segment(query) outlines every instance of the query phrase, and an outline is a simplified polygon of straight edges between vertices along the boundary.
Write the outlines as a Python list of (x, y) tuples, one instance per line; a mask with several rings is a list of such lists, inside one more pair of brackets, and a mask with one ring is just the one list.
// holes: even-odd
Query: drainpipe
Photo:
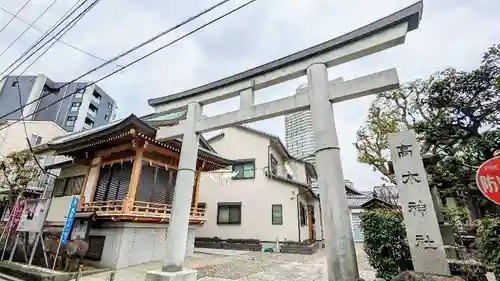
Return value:
[(321, 198), (318, 194), (319, 200), (319, 208), (320, 218), (321, 234), (321, 238), (323, 244), (324, 242), (324, 237), (323, 226), (322, 211), (321, 202)]
[(270, 151), (271, 144), (269, 144), (267, 149), (268, 151), (267, 150), (268, 155), (267, 159), (268, 161), (267, 170), (268, 176), (271, 175), (269, 174), (271, 170), (270, 167), (271, 164), (270, 161), (271, 156)]
[(298, 228), (298, 241), (300, 244), (301, 240), (301, 230), (300, 213), (299, 196), (308, 192), (309, 191), (305, 191), (303, 192), (299, 192), (296, 197), (297, 214)]

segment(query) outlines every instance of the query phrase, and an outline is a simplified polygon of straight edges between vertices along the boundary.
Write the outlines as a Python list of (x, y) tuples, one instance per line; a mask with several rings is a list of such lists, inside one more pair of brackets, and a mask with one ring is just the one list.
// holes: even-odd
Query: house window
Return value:
[(18, 85), (18, 81), (13, 81), (11, 85), (13, 86), (11, 87), (17, 87)]
[(307, 225), (306, 220), (307, 222), (306, 217), (306, 212), (305, 207), (303, 203), (300, 203), (299, 216), (300, 214), (300, 224), (301, 226), (305, 226)]
[(107, 121), (109, 120), (109, 116), (108, 115), (104, 115), (104, 120)]
[(111, 109), (112, 109), (113, 105), (111, 102), (108, 102), (108, 108)]
[(283, 223), (282, 205), (280, 204), (278, 205), (272, 205), (272, 225), (282, 225)]
[(78, 176), (66, 178), (60, 178), (56, 180), (54, 188), (53, 196), (56, 197), (79, 195), (84, 181), (84, 176), (82, 175), (83, 176)]
[(276, 158), (271, 153), (271, 172), (276, 175), (277, 174), (278, 162)]
[(234, 164), (232, 168), (233, 168), (233, 172), (239, 172), (232, 178), (235, 179), (250, 179), (254, 178), (255, 168), (255, 162), (253, 161), (249, 161), (249, 162)]
[(76, 116), (68, 116), (66, 122), (65, 126), (72, 127), (73, 127), (77, 118)]
[(32, 134), (29, 139), (30, 144), (31, 146), (35, 146), (41, 143), (42, 139), (42, 137), (35, 134)]
[(73, 102), (71, 105), (70, 112), (76, 112), (78, 111), (81, 104), (81, 102)]
[(217, 220), (217, 224), (241, 224), (241, 203), (219, 203), (218, 206)]

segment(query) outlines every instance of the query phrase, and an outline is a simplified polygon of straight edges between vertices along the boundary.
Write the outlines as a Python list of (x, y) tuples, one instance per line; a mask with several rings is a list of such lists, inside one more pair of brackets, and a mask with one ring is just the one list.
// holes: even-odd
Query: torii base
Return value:
[(167, 272), (159, 270), (155, 270), (147, 272), (146, 274), (145, 281), (196, 281), (197, 279), (197, 271), (192, 269), (183, 269), (183, 270), (175, 272)]

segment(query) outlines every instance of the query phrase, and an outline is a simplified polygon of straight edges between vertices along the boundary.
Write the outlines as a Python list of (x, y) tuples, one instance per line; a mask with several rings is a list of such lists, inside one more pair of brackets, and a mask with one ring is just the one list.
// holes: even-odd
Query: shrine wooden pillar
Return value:
[(100, 172), (100, 166), (102, 162), (102, 157), (97, 157), (92, 160), (88, 165), (83, 184), (81, 190), (80, 195), (80, 199), (78, 203), (78, 210), (83, 210), (84, 206), (84, 203), (89, 202), (93, 200), (96, 188), (99, 180)]
[(140, 176), (142, 168), (142, 163), (144, 151), (144, 147), (142, 144), (136, 151), (132, 169), (131, 176), (128, 193), (124, 201), (123, 212), (127, 212), (132, 209), (140, 179)]
[(86, 172), (83, 183), (81, 188), (80, 197), (78, 203), (78, 210), (82, 210), (86, 197), (85, 198), (85, 193), (87, 188), (87, 184), (89, 176), (91, 170), (92, 162), (88, 165)]
[(194, 185), (193, 190), (193, 209), (195, 213), (198, 211), (199, 192), (200, 181), (201, 175), (201, 170), (197, 170), (196, 172)]

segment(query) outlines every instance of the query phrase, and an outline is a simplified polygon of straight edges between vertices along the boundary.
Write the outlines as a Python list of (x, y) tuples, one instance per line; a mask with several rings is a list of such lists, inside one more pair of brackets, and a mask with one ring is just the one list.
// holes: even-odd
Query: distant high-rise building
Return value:
[(285, 128), (286, 148), (291, 154), (293, 156), (315, 164), (315, 159), (314, 155), (315, 147), (314, 135), (312, 129), (312, 120), (310, 111), (306, 110), (285, 115)]
[[(25, 120), (40, 121), (53, 121), (65, 130), (69, 132), (75, 132), (101, 125), (107, 124), (115, 118), (116, 104), (114, 100), (96, 85), (90, 86), (70, 96), (73, 92), (86, 86), (88, 82), (74, 82), (59, 89), (65, 82), (55, 82), (49, 79), (44, 75), (41, 74), (36, 76), (9, 76), (0, 83), (0, 115), (6, 114), (20, 107), (19, 94), (19, 89), (21, 93), (21, 105), (28, 105), (21, 111), (17, 111), (3, 118), (2, 120), (18, 120), (24, 115)], [(68, 97), (45, 109), (40, 109), (64, 97)]]
[[(286, 147), (290, 154), (295, 157), (306, 161), (316, 165), (316, 162), (314, 154), (315, 150), (315, 143), (312, 125), (312, 118), (310, 110), (306, 110), (285, 115), (285, 137)], [(303, 88), (307, 88), (307, 83), (301, 85), (297, 88), (297, 92), (301, 91)], [(317, 182), (313, 182), (311, 187), (318, 188)]]

